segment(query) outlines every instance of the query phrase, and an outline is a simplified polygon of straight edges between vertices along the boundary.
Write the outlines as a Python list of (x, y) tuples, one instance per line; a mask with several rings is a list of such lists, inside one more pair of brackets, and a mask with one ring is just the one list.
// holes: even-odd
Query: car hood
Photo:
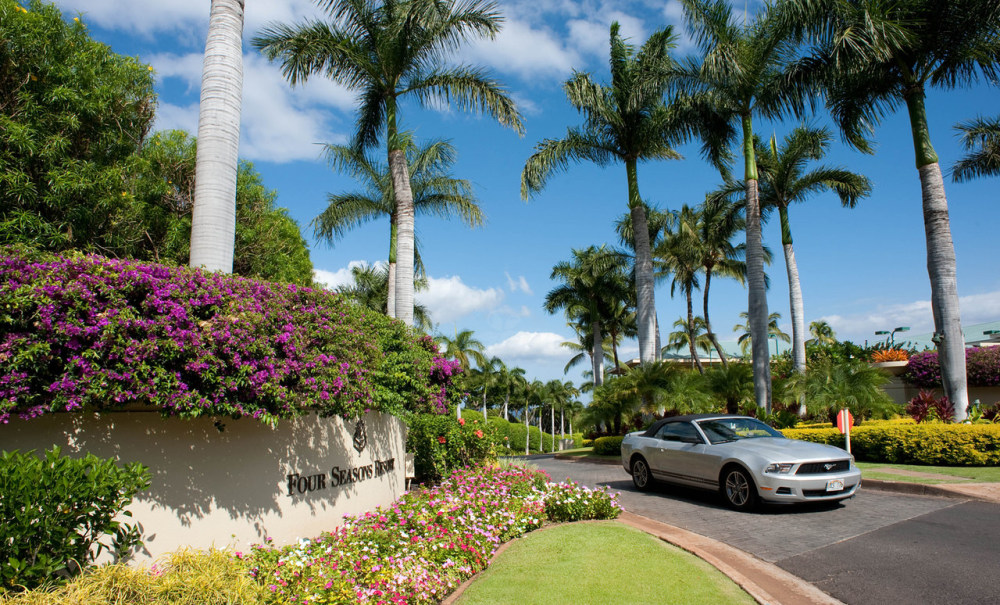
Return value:
[(739, 440), (734, 442), (719, 444), (715, 446), (733, 453), (752, 453), (775, 462), (784, 461), (792, 462), (807, 461), (819, 461), (848, 458), (850, 454), (844, 450), (834, 446), (791, 439), (777, 438), (753, 438)]

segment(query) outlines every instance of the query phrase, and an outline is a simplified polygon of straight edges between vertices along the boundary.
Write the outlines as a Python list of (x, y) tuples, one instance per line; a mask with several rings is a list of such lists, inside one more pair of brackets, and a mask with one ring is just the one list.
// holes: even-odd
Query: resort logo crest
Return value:
[(365, 424), (363, 419), (360, 418), (356, 426), (353, 438), (353, 444), (354, 448), (359, 454), (363, 451), (367, 444), (367, 433)]

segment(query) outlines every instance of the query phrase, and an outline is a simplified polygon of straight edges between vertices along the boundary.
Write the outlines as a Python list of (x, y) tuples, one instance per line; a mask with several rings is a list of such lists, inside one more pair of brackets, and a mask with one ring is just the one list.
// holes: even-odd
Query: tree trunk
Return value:
[(640, 353), (640, 363), (644, 365), (655, 361), (656, 357), (654, 280), (652, 256), (650, 245), (647, 219), (638, 190), (636, 163), (635, 159), (626, 161), (628, 184), (629, 204), (633, 227), (635, 258), (635, 275), (637, 299), (637, 308), (636, 312)]
[(189, 263), (191, 267), (202, 267), (210, 271), (232, 272), (235, 236), (236, 198), (242, 86), (242, 39), (244, 2), (240, 0), (212, 0), (201, 87), (196, 162), (195, 188)]
[(692, 358), (692, 366), (697, 368), (700, 374), (704, 375), (704, 369), (701, 363), (696, 349), (694, 329), (692, 292), (689, 288), (686, 293), (687, 315), (687, 327), (690, 353)]
[(503, 410), (503, 416), (505, 421), (509, 421), (508, 413), (508, 409), (510, 394), (509, 389), (505, 395)]
[(554, 420), (554, 409), (552, 409), (550, 413), (550, 428), (552, 435), (553, 439), (552, 446), (552, 451), (555, 452), (555, 442), (554, 438), (555, 434), (554, 427), (555, 429)]
[[(792, 324), (792, 346), (793, 370), (803, 375), (806, 371), (806, 365), (804, 307), (800, 281), (793, 246), (793, 240), (791, 234), (787, 206), (781, 205), (779, 209), (779, 216), (781, 225), (782, 241), (789, 287), (790, 313)], [(804, 417), (807, 413), (804, 397), (799, 400), (799, 416)]]
[(483, 402), (483, 406), (482, 410), (484, 419), (484, 423), (488, 421), (486, 396), (487, 398), (487, 389), (484, 385)]
[(954, 422), (961, 422), (968, 418), (968, 397), (964, 336), (962, 332), (957, 284), (957, 271), (946, 196), (938, 158), (930, 142), (922, 89), (912, 89), (906, 98), (922, 192), (922, 203), (927, 251), (927, 264), (930, 281), (932, 309), (935, 327), (934, 341), (938, 349), (944, 394), (953, 404)]
[(388, 263), (388, 276), (387, 289), (386, 314), (390, 317), (396, 317), (396, 306), (395, 282), (397, 269), (396, 264), (397, 251), (396, 249), (398, 232), (395, 215), (390, 218), (390, 245)]
[(662, 347), (658, 321), (658, 314), (654, 308), (654, 339), (655, 359), (658, 360), (662, 359)]
[(599, 318), (593, 318), (592, 323), (593, 335), (592, 358), (594, 377), (594, 387), (601, 386), (603, 383), (604, 363), (603, 356), (603, 341), (601, 331), (601, 323)]
[(768, 314), (761, 233), (761, 222), (757, 183), (757, 170), (753, 147), (752, 121), (748, 113), (743, 118), (743, 133), (746, 192), (746, 254), (748, 278), (748, 312), (751, 337), (752, 359), (755, 399), (757, 406), (767, 412), (771, 412), (771, 380), (769, 362), (768, 337)]
[(728, 368), (728, 361), (724, 352), (716, 336), (712, 330), (709, 315), (709, 294), (712, 272), (712, 267), (706, 267), (705, 280), (705, 286), (703, 294), (703, 311), (707, 334), (714, 347), (718, 353), (723, 367)]
[(529, 407), (527, 401), (525, 401), (524, 421), (526, 432), (525, 455), (529, 454), (530, 433), (529, 416)]
[(415, 244), (414, 223), (415, 212), (406, 156), (397, 129), (395, 99), (387, 102), (386, 112), (387, 120), (388, 158), (395, 198), (397, 232), (396, 239), (395, 316), (408, 326), (413, 326), (414, 282), (414, 248)]

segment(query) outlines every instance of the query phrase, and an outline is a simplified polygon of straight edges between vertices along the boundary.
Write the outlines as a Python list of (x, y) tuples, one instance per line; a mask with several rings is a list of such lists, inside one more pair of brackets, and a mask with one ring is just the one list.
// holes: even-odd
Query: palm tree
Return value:
[(744, 285), (746, 274), (746, 263), (743, 259), (746, 244), (734, 246), (732, 241), (736, 235), (745, 228), (745, 222), (742, 217), (740, 205), (722, 200), (707, 199), (698, 209), (699, 220), (697, 229), (700, 261), (704, 275), (703, 300), (703, 317), (706, 336), (711, 342), (718, 353), (723, 366), (728, 366), (728, 360), (724, 351), (711, 327), (709, 312), (709, 294), (713, 275), (735, 279)]
[[(349, 174), (363, 185), (363, 191), (327, 195), (328, 207), (312, 221), (315, 237), (331, 245), (352, 229), (364, 223), (388, 217), (390, 225), (387, 304), (388, 315), (395, 316), (395, 292), (397, 213), (392, 177), (388, 166), (357, 147), (331, 144), (324, 147), (327, 160), (334, 169)], [(418, 148), (407, 136), (405, 151), (409, 168), (414, 211), (416, 215), (434, 215), (446, 218), (457, 216), (470, 227), (482, 226), (483, 216), (469, 181), (453, 178), (447, 171), (456, 159), (456, 151), (449, 141), (432, 141)], [(420, 257), (415, 244), (415, 261), (420, 274)]]
[(779, 216), (789, 289), (792, 330), (792, 349), (793, 367), (796, 372), (803, 373), (806, 367), (805, 344), (805, 326), (802, 294), (788, 215), (789, 206), (793, 203), (805, 201), (810, 196), (823, 191), (831, 190), (837, 193), (843, 207), (854, 208), (860, 199), (871, 193), (871, 182), (862, 175), (844, 169), (821, 166), (805, 172), (808, 161), (821, 159), (829, 149), (833, 137), (827, 129), (814, 129), (800, 126), (787, 135), (779, 148), (773, 135), (767, 147), (756, 140), (756, 153), (760, 178), (760, 205), (763, 213), (777, 209)]
[(441, 352), (444, 357), (453, 359), (458, 361), (463, 369), (467, 371), (471, 368), (470, 360), (475, 362), (478, 367), (482, 368), (486, 362), (485, 347), (481, 342), (473, 337), (474, 332), (470, 330), (456, 331), (454, 339), (439, 334), (435, 339), (441, 348)]
[(204, 59), (199, 112), (195, 177), (195, 188), (189, 263), (191, 267), (202, 267), (210, 271), (232, 272), (235, 238), (236, 197), (242, 85), (242, 58), (243, 0), (212, 0), (208, 34)]
[(712, 368), (706, 374), (706, 381), (708, 390), (725, 405), (726, 412), (732, 414), (740, 413), (739, 407), (742, 402), (752, 399), (754, 395), (752, 367), (744, 363), (737, 362), (727, 366)]
[[(738, 343), (745, 356), (747, 348), (753, 347), (752, 331), (749, 325), (748, 312), (741, 312), (738, 316), (747, 323), (734, 325), (733, 332), (742, 332), (738, 339)], [(768, 315), (768, 329), (767, 333), (768, 337), (787, 343), (791, 343), (791, 337), (780, 329), (777, 321), (781, 318), (779, 313), (775, 312)]]
[(906, 105), (922, 193), (922, 202), (936, 344), (941, 362), (943, 391), (954, 405), (956, 423), (966, 419), (968, 403), (964, 337), (962, 333), (956, 275), (957, 271), (946, 196), (938, 156), (932, 147), (925, 105), (927, 87), (948, 89), (974, 84), (982, 76), (995, 83), (1000, 77), (1000, 45), (996, 42), (1000, 25), (1000, 11), (995, 0), (910, 0), (902, 2), (824, 0), (790, 1), (783, 8), (782, 26), (793, 34), (806, 34), (813, 43), (812, 54), (801, 62), (803, 76), (815, 76), (825, 92), (827, 106), (847, 142), (864, 151), (872, 151), (866, 135), (883, 117)]
[[(698, 246), (697, 224), (698, 218), (695, 211), (685, 203), (680, 211), (671, 213), (671, 221), (673, 228), (668, 230), (666, 235), (654, 251), (654, 255), (660, 276), (672, 275), (671, 288), (672, 297), (678, 288), (685, 295), (687, 316), (687, 325), (684, 332), (692, 335), (694, 331), (693, 290), (700, 287), (698, 275), (702, 267)], [(687, 342), (692, 362), (701, 374), (704, 370), (695, 349), (696, 344), (694, 338), (688, 338)]]
[[(647, 226), (649, 235), (648, 239), (651, 251), (655, 249), (659, 244), (666, 230), (670, 220), (670, 215), (642, 201), (647, 221)], [(625, 246), (629, 254), (631, 281), (635, 282), (636, 261), (635, 244), (635, 236), (632, 224), (632, 212), (626, 212), (615, 222), (615, 229), (621, 245)], [(659, 326), (657, 313), (654, 307), (654, 347), (658, 358), (661, 347)], [(634, 334), (627, 334), (631, 337), (637, 336), (637, 326), (634, 316), (630, 323), (634, 326)], [(654, 270), (654, 281), (657, 276)]]
[[(351, 267), (353, 284), (338, 286), (336, 292), (365, 307), (383, 314), (387, 314), (387, 292), (390, 285), (388, 268), (380, 265), (363, 264)], [(429, 312), (423, 305), (415, 304), (414, 309), (414, 318), (416, 327), (426, 332), (432, 328), (432, 323)], [(415, 288), (419, 292), (427, 287), (427, 280), (423, 278), (418, 278)]]
[(978, 177), (1000, 175), (1000, 117), (992, 118), (980, 117), (957, 125), (956, 129), (960, 131), (962, 142), (968, 154), (959, 160), (953, 167), (952, 174), (954, 182), (963, 182)]
[[(760, 207), (757, 188), (758, 174), (753, 142), (753, 117), (778, 120), (789, 110), (801, 110), (806, 89), (787, 79), (786, 66), (794, 51), (794, 46), (781, 30), (773, 27), (770, 12), (766, 9), (745, 23), (733, 16), (732, 6), (725, 0), (682, 0), (687, 22), (704, 55), (699, 63), (689, 62), (679, 83), (715, 114), (716, 131), (713, 145), (728, 144), (735, 136), (737, 123), (741, 127), (746, 195), (746, 249), (749, 321), (752, 332), (766, 334), (768, 316), (761, 231)], [(769, 355), (766, 339), (757, 338), (753, 343), (753, 363), (756, 403), (760, 407), (770, 412), (771, 386)]]
[(294, 85), (320, 73), (358, 93), (361, 100), (353, 146), (371, 149), (384, 134), (396, 200), (397, 236), (396, 317), (411, 326), (413, 322), (414, 208), (404, 141), (398, 126), (399, 101), (404, 98), (414, 98), (419, 104), (453, 102), (462, 109), (485, 113), (520, 133), (523, 129), (520, 115), (506, 91), (478, 67), (446, 65), (445, 57), (471, 38), (494, 38), (503, 20), (495, 3), (484, 0), (317, 0), (329, 15), (329, 22), (306, 22), (295, 26), (271, 24), (252, 43), (270, 60), (281, 60), (283, 74)]
[(621, 37), (619, 24), (615, 22), (610, 27), (610, 52), (611, 86), (594, 83), (589, 74), (577, 72), (563, 87), (571, 104), (585, 116), (582, 128), (570, 128), (563, 139), (546, 139), (537, 145), (535, 153), (527, 160), (521, 176), (522, 197), (526, 199), (543, 188), (549, 175), (555, 171), (565, 169), (570, 161), (587, 161), (603, 166), (617, 161), (625, 164), (628, 190), (628, 204), (632, 217), (636, 262), (635, 281), (640, 359), (645, 364), (655, 360), (655, 310), (653, 265), (645, 209), (639, 194), (637, 168), (638, 162), (659, 159), (679, 159), (680, 155), (672, 148), (686, 136), (689, 126), (663, 104), (663, 94), (672, 77), (674, 62), (670, 55), (676, 39), (670, 26), (653, 33), (638, 52)]
[(833, 329), (826, 321), (818, 320), (810, 323), (809, 327), (809, 331), (812, 338), (806, 343), (818, 345), (835, 344), (837, 340)]
[(509, 420), (508, 410), (511, 397), (519, 388), (525, 386), (527, 383), (525, 376), (526, 372), (523, 368), (517, 367), (510, 368), (501, 362), (501, 366), (498, 379), (499, 384), (504, 393), (503, 416), (504, 420)]
[(696, 351), (700, 350), (708, 354), (713, 344), (706, 333), (704, 320), (700, 317), (696, 316), (689, 318), (681, 317), (672, 324), (677, 329), (669, 334), (667, 345), (663, 348), (678, 351), (686, 346), (691, 353), (692, 367), (698, 369), (700, 374), (704, 374), (705, 370), (701, 363)]
[(624, 276), (624, 263), (621, 255), (602, 247), (592, 247), (582, 250), (573, 249), (573, 262), (560, 262), (552, 269), (551, 278), (564, 282), (547, 293), (544, 307), (550, 314), (564, 308), (570, 318), (586, 324), (591, 335), (594, 384), (599, 385), (603, 380), (603, 344), (602, 323), (609, 315), (614, 303), (628, 297)]

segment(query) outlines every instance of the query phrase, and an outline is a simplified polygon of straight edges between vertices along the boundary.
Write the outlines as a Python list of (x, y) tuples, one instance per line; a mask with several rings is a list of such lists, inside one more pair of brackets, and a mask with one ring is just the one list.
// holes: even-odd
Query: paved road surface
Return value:
[(606, 485), (619, 492), (626, 510), (722, 541), (782, 567), (850, 605), (1000, 603), (1000, 575), (995, 570), (1000, 549), (1000, 505), (951, 499), (894, 494), (862, 489), (856, 498), (837, 505), (767, 506), (754, 513), (737, 513), (726, 508), (716, 494), (676, 487), (658, 487), (647, 493), (637, 492), (622, 467), (565, 461), (547, 457), (532, 457), (531, 463), (548, 472), (554, 480), (570, 479), (591, 486)]

